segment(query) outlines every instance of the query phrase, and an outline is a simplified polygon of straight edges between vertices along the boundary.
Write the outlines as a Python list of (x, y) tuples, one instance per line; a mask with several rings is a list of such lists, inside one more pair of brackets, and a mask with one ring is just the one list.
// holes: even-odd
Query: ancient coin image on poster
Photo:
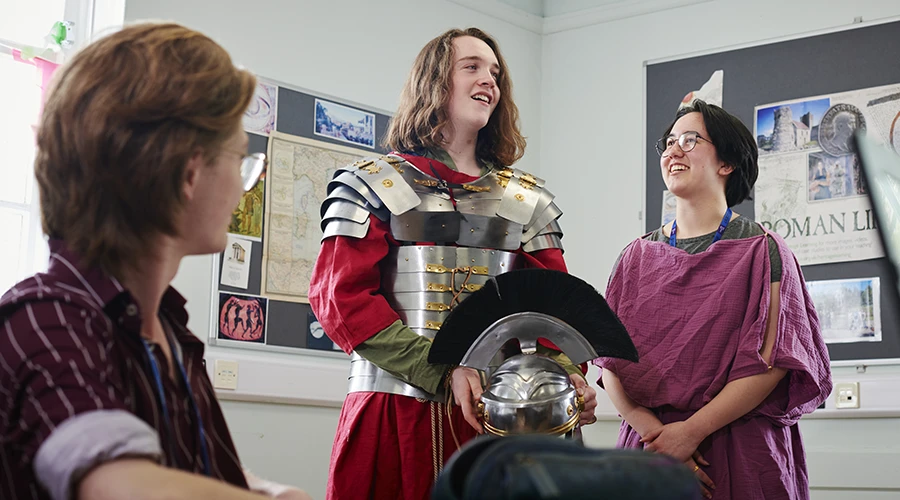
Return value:
[(819, 145), (826, 152), (834, 156), (852, 154), (850, 139), (856, 129), (866, 130), (866, 124), (862, 112), (852, 104), (841, 103), (834, 105), (826, 111), (819, 126)]
[(262, 297), (224, 293), (219, 293), (218, 339), (260, 343), (265, 343), (265, 336), (267, 309), (267, 299)]

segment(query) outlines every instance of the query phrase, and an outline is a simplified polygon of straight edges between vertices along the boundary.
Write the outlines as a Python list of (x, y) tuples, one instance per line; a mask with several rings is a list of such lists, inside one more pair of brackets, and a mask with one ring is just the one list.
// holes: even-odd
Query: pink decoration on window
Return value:
[(36, 57), (30, 60), (26, 60), (21, 57), (21, 51), (13, 49), (12, 54), (14, 61), (33, 66), (40, 75), (41, 100), (42, 102), (41, 113), (43, 109), (43, 104), (47, 97), (46, 92), (48, 91), (50, 82), (53, 75), (56, 70), (60, 65), (56, 63), (52, 62)]

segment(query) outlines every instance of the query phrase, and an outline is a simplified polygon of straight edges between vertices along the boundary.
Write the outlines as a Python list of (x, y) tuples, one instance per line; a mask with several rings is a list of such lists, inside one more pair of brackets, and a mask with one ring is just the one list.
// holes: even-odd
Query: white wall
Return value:
[(393, 112), (408, 71), (417, 53), (426, 42), (447, 29), (475, 26), (483, 29), (498, 39), (515, 83), (514, 96), (518, 104), (529, 143), (524, 165), (536, 172), (540, 155), (540, 70), (541, 36), (444, 0), (353, 0), (339, 1), (318, 0), (260, 0), (253, 2), (242, 0), (127, 0), (126, 21), (145, 19), (172, 20), (204, 32), (223, 45), (237, 62), (259, 75), (325, 94)]
[[(542, 174), (562, 202), (568, 263), (572, 272), (595, 284), (605, 284), (611, 267), (622, 248), (645, 229), (637, 216), (643, 205), (644, 136), (643, 62), (847, 25), (858, 15), (867, 21), (900, 15), (900, 2), (893, 0), (848, 2), (844, 1), (717, 0), (710, 2), (549, 35), (544, 37), (542, 105)], [(895, 473), (900, 463), (900, 419), (824, 419), (806, 419), (800, 424), (806, 443), (814, 500), (900, 498), (900, 480)], [(853, 368), (835, 369), (836, 380), (860, 380), (863, 387), (879, 376), (891, 377), (896, 388), (900, 367), (872, 367), (866, 375), (857, 375)]]
[[(522, 168), (538, 174), (540, 153), (540, 61), (541, 36), (444, 0), (346, 0), (342, 1), (270, 0), (127, 0), (125, 17), (127, 22), (150, 19), (176, 21), (210, 35), (229, 51), (235, 61), (258, 75), (323, 94), (393, 112), (408, 71), (418, 51), (429, 40), (449, 28), (480, 27), (498, 39), (515, 83), (514, 96), (519, 108), (528, 145)], [(257, 473), (274, 480), (303, 487), (316, 498), (324, 498), (329, 456), (341, 402), (346, 390), (347, 362), (335, 359), (293, 355), (238, 353), (233, 349), (208, 347), (208, 364), (211, 370), (216, 358), (239, 359), (239, 390), (272, 388), (271, 393), (295, 393), (307, 405), (289, 405), (224, 401), (223, 406), (243, 462)], [(183, 261), (175, 286), (187, 297), (191, 329), (203, 338), (209, 330), (211, 258), (199, 257)]]

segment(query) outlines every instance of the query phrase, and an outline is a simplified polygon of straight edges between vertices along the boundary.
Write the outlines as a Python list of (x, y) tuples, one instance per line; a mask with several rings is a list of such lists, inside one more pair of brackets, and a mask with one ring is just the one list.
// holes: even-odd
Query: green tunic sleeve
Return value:
[[(372, 363), (404, 381), (433, 394), (438, 390), (450, 365), (430, 364), (427, 359), (431, 344), (427, 338), (418, 335), (398, 320), (388, 327), (357, 346), (356, 352)], [(538, 345), (538, 353), (556, 361), (570, 374), (583, 375), (579, 367), (574, 365), (564, 353)]]
[(431, 344), (428, 339), (417, 334), (398, 319), (388, 327), (357, 346), (355, 351), (368, 361), (406, 382), (430, 393), (434, 394), (440, 386), (449, 367), (448, 365), (430, 364), (427, 359)]

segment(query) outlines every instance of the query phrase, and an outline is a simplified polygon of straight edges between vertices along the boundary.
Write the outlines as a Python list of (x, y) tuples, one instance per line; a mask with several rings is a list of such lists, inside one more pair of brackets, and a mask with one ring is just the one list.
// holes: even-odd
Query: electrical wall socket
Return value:
[(214, 379), (213, 384), (215, 388), (237, 390), (238, 373), (238, 362), (225, 360), (216, 360), (214, 366)]
[(860, 408), (859, 392), (859, 382), (853, 382), (851, 383), (838, 383), (834, 385), (835, 403), (835, 407), (838, 409), (845, 409)]

